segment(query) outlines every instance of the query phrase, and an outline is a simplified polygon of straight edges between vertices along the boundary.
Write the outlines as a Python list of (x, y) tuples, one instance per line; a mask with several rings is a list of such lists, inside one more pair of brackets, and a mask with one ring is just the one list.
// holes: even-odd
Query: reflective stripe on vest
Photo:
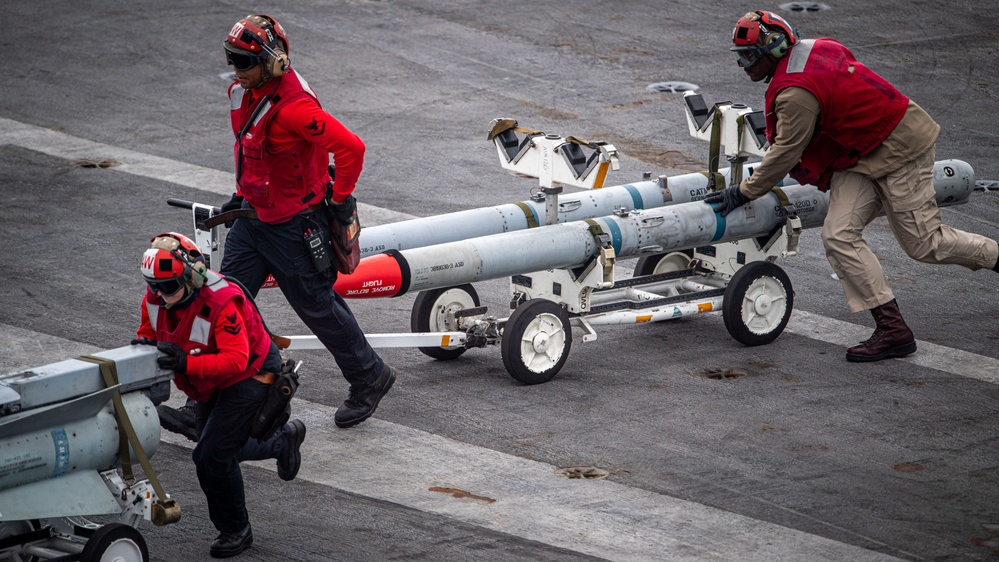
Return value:
[(818, 102), (819, 112), (816, 129), (797, 166), (791, 170), (791, 176), (800, 182), (813, 184), (824, 190), (832, 171), (843, 170), (855, 164), (860, 157), (870, 153), (888, 137), (902, 118), (908, 105), (908, 99), (891, 84), (859, 62), (845, 46), (832, 39), (821, 38), (801, 41), (792, 48), (788, 56), (778, 61), (766, 95), (766, 127), (768, 140), (774, 145), (777, 127), (776, 100), (782, 90), (793, 87), (801, 88), (812, 94)]
[(282, 108), (302, 99), (309, 99), (321, 108), (313, 90), (297, 71), (292, 70), (279, 78), (265, 99), (251, 99), (253, 95), (244, 95), (238, 86), (230, 86), (231, 123), (236, 139), (234, 150), (237, 190), (257, 211), (259, 220), (265, 223), (279, 223), (287, 220), (319, 200), (325, 195), (330, 178), (328, 173), (329, 153), (323, 146), (303, 139), (292, 149), (275, 152), (268, 150), (268, 130), (273, 119), (280, 114)]

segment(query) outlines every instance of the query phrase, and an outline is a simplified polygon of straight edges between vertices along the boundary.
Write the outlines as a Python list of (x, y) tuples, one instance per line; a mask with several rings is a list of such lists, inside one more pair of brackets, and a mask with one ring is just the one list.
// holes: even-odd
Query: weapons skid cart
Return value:
[[(745, 345), (764, 345), (774, 340), (785, 328), (793, 306), (793, 291), (787, 275), (774, 262), (780, 257), (796, 255), (801, 223), (788, 201), (781, 207), (785, 220), (765, 236), (665, 252), (661, 245), (642, 246), (626, 257), (640, 256), (631, 279), (615, 280), (615, 238), (628, 234), (615, 231), (625, 220), (604, 221), (611, 231), (605, 231), (596, 220), (586, 220), (599, 251), (583, 265), (511, 276), (511, 316), (500, 320), (461, 321), (478, 311), (478, 297), (470, 285), (424, 291), (418, 295), (412, 315), (413, 330), (465, 329), (470, 335), (470, 344), (499, 343), (505, 368), (517, 380), (527, 384), (545, 383), (559, 373), (571, 348), (573, 326), (583, 331), (583, 342), (598, 338), (594, 326), (660, 321), (721, 310), (729, 334)], [(617, 151), (612, 145), (521, 129), (513, 119), (495, 119), (488, 137), (495, 142), (501, 166), (518, 174), (538, 178), (546, 206), (546, 225), (556, 224), (559, 210), (558, 196), (564, 186), (600, 189), (609, 165), (618, 170)], [(733, 185), (738, 185), (748, 155), (762, 156), (766, 148), (762, 113), (726, 101), (708, 109), (701, 96), (689, 93), (683, 98), (691, 135), (710, 141), (709, 191), (725, 189), (725, 177), (717, 170), (721, 144), (725, 146)], [(631, 218), (630, 233), (641, 239), (643, 231), (658, 228), (666, 220), (660, 215), (620, 209), (613, 214), (620, 219)], [(454, 358), (464, 349), (420, 349), (438, 360)], [(583, 156), (583, 146), (594, 150), (588, 157)]]
[[(136, 526), (143, 518), (162, 526), (180, 519), (180, 506), (163, 491), (148, 460), (158, 447), (161, 432), (155, 406), (169, 397), (172, 373), (157, 368), (155, 348), (147, 346), (128, 346), (0, 376), (0, 562), (18, 562), (51, 560), (144, 562), (150, 560), (146, 543)], [(146, 479), (136, 481), (131, 474), (131, 462), (142, 464)], [(117, 515), (117, 521), (102, 525), (89, 521), (86, 517)]]
[[(367, 334), (372, 347), (418, 347), (422, 353), (439, 360), (456, 359), (469, 348), (499, 345), (505, 367), (514, 378), (526, 384), (546, 383), (560, 371), (570, 351), (573, 327), (582, 330), (584, 341), (596, 340), (595, 326), (666, 320), (702, 313), (722, 311), (729, 334), (747, 346), (771, 343), (785, 328), (794, 302), (790, 279), (774, 263), (777, 258), (796, 254), (801, 223), (785, 200), (780, 222), (764, 236), (698, 246), (664, 248), (662, 244), (641, 245), (641, 240), (664, 223), (663, 213), (618, 209), (613, 216), (586, 220), (586, 246), (594, 246), (590, 258), (537, 272), (510, 264), (511, 298), (512, 315), (505, 318), (487, 317), (473, 286), (463, 281), (455, 284), (427, 282), (416, 298), (411, 316), (411, 333)], [(579, 198), (558, 199), (564, 187), (600, 189), (610, 169), (619, 169), (617, 149), (612, 145), (521, 128), (514, 119), (494, 119), (488, 138), (494, 142), (502, 167), (517, 174), (539, 179), (539, 189), (531, 201), (544, 202), (545, 225), (531, 224), (532, 233), (551, 227), (581, 205)], [(725, 176), (717, 171), (721, 145), (725, 145), (733, 183), (740, 181), (743, 166), (749, 155), (763, 155), (762, 116), (744, 107), (724, 102), (709, 110), (700, 96), (687, 95), (684, 101), (692, 135), (711, 141), (712, 164), (707, 176), (710, 190), (725, 188)], [(218, 226), (206, 226), (205, 221), (217, 215), (219, 208), (172, 199), (168, 203), (193, 210), (195, 240), (211, 264), (220, 260)], [(634, 278), (614, 281), (615, 246), (626, 228), (635, 240), (626, 257), (638, 257)], [(290, 349), (317, 349), (321, 346), (314, 336), (290, 336)], [(450, 254), (451, 245), (443, 243), (411, 250)], [(501, 236), (519, 236), (523, 231), (484, 236), (470, 241), (486, 241)], [(435, 267), (414, 268), (412, 287), (420, 288), (416, 276)], [(707, 204), (696, 203), (698, 211), (712, 214)], [(560, 253), (558, 245), (545, 251)], [(520, 249), (525, 254), (537, 249)]]

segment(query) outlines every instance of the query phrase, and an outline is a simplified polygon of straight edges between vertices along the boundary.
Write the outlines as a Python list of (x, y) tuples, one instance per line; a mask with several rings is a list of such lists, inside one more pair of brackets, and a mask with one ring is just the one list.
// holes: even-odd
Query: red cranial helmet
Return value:
[(798, 42), (798, 35), (788, 22), (778, 15), (767, 11), (756, 11), (748, 13), (738, 20), (733, 30), (733, 46), (731, 50), (739, 54), (738, 64), (744, 68), (748, 68), (756, 63), (766, 54), (776, 60), (784, 56), (792, 46)]
[(288, 38), (282, 26), (273, 17), (263, 14), (249, 15), (235, 23), (231, 29), (224, 44), (228, 64), (241, 71), (248, 70), (262, 63), (270, 76), (279, 76), (287, 69), (289, 48)]
[(205, 281), (206, 269), (204, 257), (196, 244), (186, 236), (172, 232), (156, 235), (151, 241), (151, 247), (143, 254), (141, 266), (142, 275), (152, 290), (166, 296), (174, 295), (182, 288), (189, 285), (193, 288), (200, 288)]

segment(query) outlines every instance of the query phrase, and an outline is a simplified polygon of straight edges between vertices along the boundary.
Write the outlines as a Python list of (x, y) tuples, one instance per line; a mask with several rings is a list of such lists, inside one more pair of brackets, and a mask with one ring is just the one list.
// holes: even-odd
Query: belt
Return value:
[[(204, 221), (204, 227), (209, 229), (229, 221), (242, 218), (258, 219), (258, 212), (254, 209), (238, 209), (218, 214)], [(324, 209), (326, 206), (325, 202), (309, 206), (298, 214), (302, 215), (315, 212)]]
[(262, 383), (267, 384), (273, 384), (276, 379), (276, 374), (269, 372), (261, 372), (256, 374), (250, 377)]

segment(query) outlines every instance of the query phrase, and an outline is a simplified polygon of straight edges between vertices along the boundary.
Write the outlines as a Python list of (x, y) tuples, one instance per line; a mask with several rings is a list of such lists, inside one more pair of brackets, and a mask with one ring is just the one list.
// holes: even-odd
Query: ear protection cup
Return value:
[(204, 284), (207, 278), (207, 266), (201, 262), (194, 262), (192, 263), (188, 261), (188, 266), (192, 273), (190, 277), (192, 286), (196, 289), (201, 288)]
[(167, 232), (154, 237), (151, 242), (151, 248), (169, 251), (174, 259), (183, 264), (184, 268), (181, 277), (186, 277), (191, 285), (196, 289), (202, 287), (207, 279), (208, 269), (195, 243), (185, 236), (171, 232)]
[(267, 70), (271, 77), (278, 77), (284, 74), (287, 70), (290, 63), (288, 56), (280, 47), (272, 47), (268, 54), (267, 65)]
[(764, 49), (770, 52), (771, 55), (775, 58), (781, 58), (786, 54), (789, 48), (787, 37), (783, 33), (773, 32), (765, 36), (764, 41)]

